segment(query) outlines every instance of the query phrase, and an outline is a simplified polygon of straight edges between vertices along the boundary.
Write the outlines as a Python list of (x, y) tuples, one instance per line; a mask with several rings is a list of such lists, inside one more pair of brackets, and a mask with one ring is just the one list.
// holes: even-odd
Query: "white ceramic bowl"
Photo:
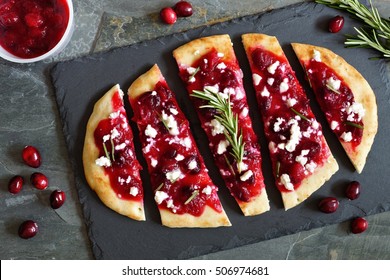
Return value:
[(73, 5), (72, 0), (66, 0), (69, 8), (69, 18), (67, 27), (61, 39), (56, 46), (46, 53), (42, 55), (36, 57), (30, 58), (21, 58), (12, 54), (6, 50), (0, 45), (0, 57), (12, 62), (21, 63), (31, 63), (43, 60), (53, 56), (57, 54), (63, 50), (70, 40), (73, 32), (74, 24), (74, 16)]

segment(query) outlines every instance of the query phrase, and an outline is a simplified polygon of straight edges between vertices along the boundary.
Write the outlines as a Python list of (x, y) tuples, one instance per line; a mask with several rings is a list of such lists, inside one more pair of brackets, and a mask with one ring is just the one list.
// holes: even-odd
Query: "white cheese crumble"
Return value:
[(318, 62), (321, 62), (321, 53), (319, 51), (315, 50), (313, 52), (313, 59)]
[(276, 142), (270, 141), (268, 146), (271, 153), (276, 153), (278, 150), (275, 143)]
[(284, 186), (287, 190), (292, 190), (290, 191), (294, 190), (294, 187), (288, 174), (282, 174), (280, 177), (280, 181)]
[(118, 111), (110, 113), (109, 116), (110, 119), (114, 119), (118, 117), (120, 115), (120, 111), (118, 109)]
[(145, 132), (145, 135), (149, 137), (154, 138), (158, 135), (157, 134), (156, 128), (155, 130), (149, 123), (146, 128), (144, 134)]
[(255, 73), (252, 75), (253, 81), (255, 86), (258, 86), (259, 85), (261, 80), (262, 80), (262, 77), (259, 75)]
[(204, 91), (209, 91), (213, 93), (218, 93), (219, 91), (219, 87), (217, 83), (216, 85), (212, 86), (204, 86)]
[(175, 109), (175, 108), (171, 108), (169, 109), (170, 111), (173, 115), (177, 115), (179, 113), (178, 110)]
[(168, 115), (164, 112), (166, 111), (162, 111), (162, 119), (165, 124), (168, 128), (170, 134), (174, 136), (179, 134), (180, 133), (178, 127), (176, 120), (175, 120), (173, 115)]
[(281, 64), (279, 63), (281, 62), (277, 61), (275, 62), (269, 66), (267, 67), (267, 71), (271, 74), (275, 74), (277, 67)]
[(359, 121), (363, 118), (365, 114), (365, 110), (362, 104), (357, 102), (353, 102), (351, 105), (346, 108), (346, 111), (348, 115), (347, 120), (350, 121), (354, 121), (356, 116), (357, 116), (357, 120)]
[(169, 196), (166, 192), (162, 191), (156, 191), (154, 198), (157, 204), (161, 204), (164, 200), (168, 198)]
[(193, 75), (196, 71), (197, 69), (193, 67), (189, 67), (186, 69), (188, 74), (191, 75)]
[(116, 151), (121, 150), (125, 149), (126, 145), (126, 143), (122, 143), (120, 144), (115, 146), (115, 150), (118, 150)]
[(113, 128), (111, 131), (111, 139), (115, 139), (116, 137), (120, 136), (120, 135), (116, 128)]
[(107, 134), (109, 135), (104, 135), (103, 138), (103, 142), (107, 142), (109, 139), (110, 141), (111, 135)]
[(286, 120), (282, 119), (284, 118), (278, 117), (276, 122), (274, 124), (274, 128), (273, 126), (274, 132), (279, 132), (281, 130), (280, 125)]
[(158, 160), (157, 160), (153, 158), (151, 158), (151, 165), (152, 167), (156, 167), (158, 163)]
[(223, 62), (219, 63), (216, 67), (218, 67), (216, 68), (222, 70), (227, 68), (226, 64)]
[(309, 150), (305, 149), (306, 150), (302, 150), (300, 155), (296, 156), (295, 161), (299, 163), (303, 166), (305, 166), (308, 160), (308, 158), (306, 157), (309, 153)]
[(131, 182), (131, 178), (132, 177), (128, 176), (125, 182), (128, 184)]
[(340, 124), (336, 121), (332, 121), (330, 126), (332, 130), (335, 130), (339, 125)]
[(249, 111), (247, 107), (244, 107), (240, 113), (240, 118), (244, 118), (248, 116)]
[(224, 54), (220, 52), (219, 53), (218, 51), (217, 56), (220, 58), (224, 57)]
[(264, 87), (262, 92), (261, 93), (260, 92), (261, 96), (265, 97), (269, 97), (270, 95), (270, 93), (266, 87)]
[(282, 93), (286, 92), (289, 88), (288, 82), (289, 82), (288, 78), (284, 78), (282, 82), (280, 84), (279, 89), (280, 93)]
[(138, 188), (134, 187), (131, 187), (130, 190), (130, 195), (134, 196), (138, 195)]
[(268, 77), (267, 82), (270, 86), (272, 86), (275, 80), (274, 78), (269, 78)]
[(286, 144), (285, 148), (286, 148), (287, 151), (291, 152), (295, 151), (295, 149), (299, 142), (302, 135), (297, 120), (293, 119), (292, 118), (289, 122), (289, 124), (292, 124), (290, 130), (290, 138)]
[(329, 77), (331, 78), (327, 79), (326, 84), (328, 87), (332, 89), (337, 91), (339, 90), (341, 85), (341, 81), (333, 78), (334, 77)]
[(239, 88), (238, 89), (237, 87), (235, 96), (237, 100), (239, 100), (243, 98), (244, 98), (245, 95), (243, 91)]
[(297, 104), (297, 100), (294, 98), (291, 98), (287, 99), (287, 105), (290, 107), (292, 107)]
[(182, 140), (180, 140), (180, 144), (182, 145), (188, 149), (192, 147), (192, 142), (190, 137), (187, 137)]
[(175, 158), (176, 161), (180, 161), (184, 160), (184, 156), (180, 154), (178, 154)]
[(212, 119), (214, 120), (211, 120), (210, 125), (212, 127), (212, 131), (211, 132), (212, 136), (216, 136), (218, 134), (223, 134), (225, 129), (223, 125), (216, 119)]
[(226, 152), (228, 145), (229, 147), (229, 142), (225, 140), (221, 140), (218, 145), (217, 150), (217, 154), (222, 154)]
[(188, 168), (191, 170), (195, 169), (195, 167), (196, 169), (198, 165), (196, 160), (194, 159), (190, 161), (188, 165)]
[(250, 170), (246, 171), (243, 175), (240, 176), (240, 180), (243, 181), (247, 181), (252, 175), (253, 177), (253, 172)]
[(343, 132), (343, 134), (339, 137), (342, 139), (346, 142), (348, 142), (352, 141), (353, 137), (352, 139), (352, 133), (350, 132)]
[(173, 201), (174, 200), (171, 199), (167, 200), (167, 208), (169, 208), (173, 209), (174, 207)]
[(101, 157), (95, 160), (95, 164), (99, 166), (106, 167), (110, 167), (111, 165), (111, 160), (104, 156)]
[(166, 178), (171, 181), (172, 184), (174, 182), (182, 176), (182, 174), (180, 170), (181, 169), (176, 169), (166, 173)]
[(315, 172), (314, 171), (317, 166), (317, 164), (313, 161), (311, 161), (311, 162), (305, 165), (305, 169), (311, 173)]
[(246, 164), (242, 161), (241, 161), (237, 163), (237, 169), (243, 171), (249, 170), (248, 169), (248, 165)]
[(211, 195), (212, 191), (212, 187), (208, 186), (205, 186), (207, 187), (203, 188), (202, 193), (206, 194), (207, 195)]
[(157, 92), (156, 91), (152, 91), (151, 95), (154, 96), (158, 95), (157, 94)]

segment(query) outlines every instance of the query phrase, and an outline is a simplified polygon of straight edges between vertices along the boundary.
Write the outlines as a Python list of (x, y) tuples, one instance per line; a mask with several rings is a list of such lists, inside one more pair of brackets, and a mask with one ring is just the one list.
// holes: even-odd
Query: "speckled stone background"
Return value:
[[(196, 13), (190, 18), (183, 19), (173, 26), (163, 25), (158, 18), (158, 11), (165, 6), (172, 6), (176, 1), (138, 0), (127, 1), (91, 0), (74, 0), (75, 18), (75, 30), (71, 41), (64, 51), (56, 56), (43, 62), (24, 65), (13, 64), (0, 59), (0, 158), (0, 259), (93, 259), (87, 234), (74, 184), (73, 174), (70, 167), (55, 100), (49, 77), (49, 69), (56, 62), (137, 42), (244, 15), (252, 14), (299, 2), (295, 0), (263, 1), (249, 0), (240, 2), (229, 0), (192, 1)], [(348, 222), (323, 228), (316, 229), (201, 257), (203, 259), (390, 259), (390, 212), (368, 216), (369, 228), (363, 235), (350, 235)], [(43, 159), (43, 164), (38, 170), (25, 166), (21, 159), (21, 150), (26, 145), (34, 145), (40, 149)], [(20, 223), (27, 219), (35, 219), (40, 227), (40, 233), (31, 240), (23, 240), (18, 237), (17, 230)], [(49, 177), (50, 187), (43, 191), (34, 190), (28, 182), (29, 175), (35, 171), (43, 172)], [(50, 208), (48, 199), (51, 191), (59, 187), (67, 193), (68, 199), (64, 206), (56, 210)], [(27, 182), (22, 192), (17, 195), (10, 195), (7, 190), (8, 179), (17, 174), (23, 175)], [(390, 13), (390, 4), (388, 0), (375, 0), (374, 3), (386, 18)], [(387, 63), (387, 69), (390, 74), (390, 63)]]

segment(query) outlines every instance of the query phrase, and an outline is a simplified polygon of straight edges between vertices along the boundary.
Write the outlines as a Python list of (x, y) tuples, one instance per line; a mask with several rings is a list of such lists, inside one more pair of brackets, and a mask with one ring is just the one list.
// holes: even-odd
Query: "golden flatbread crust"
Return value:
[[(179, 47), (173, 51), (173, 55), (180, 67), (184, 67), (186, 68), (193, 65), (198, 59), (215, 48), (218, 53), (223, 53), (223, 60), (238, 64), (238, 62), (233, 49), (231, 40), (229, 35), (224, 34), (222, 35), (216, 35), (199, 38), (189, 42), (184, 45)], [(236, 201), (245, 216), (252, 216), (260, 214), (270, 210), (268, 196), (264, 187), (259, 194), (248, 202), (244, 202), (236, 199)]]
[(119, 198), (112, 188), (110, 182), (109, 178), (104, 171), (104, 167), (99, 166), (94, 162), (99, 156), (99, 151), (95, 143), (94, 133), (100, 121), (107, 118), (113, 111), (111, 103), (114, 94), (119, 91), (121, 92), (119, 85), (115, 85), (99, 100), (95, 103), (93, 111), (88, 121), (86, 131), (83, 152), (83, 162), (85, 177), (92, 190), (94, 190), (102, 202), (108, 207), (118, 213), (133, 219), (141, 221), (145, 220), (144, 208), (143, 201), (124, 200)]
[[(314, 192), (320, 188), (338, 169), (338, 165), (332, 154), (330, 154), (326, 162), (322, 166), (318, 166), (313, 173), (307, 176), (296, 190), (292, 191), (281, 192), (285, 210), (287, 210), (299, 204), (310, 196)], [(250, 33), (242, 35), (242, 39), (245, 50), (247, 54), (248, 59), (252, 65), (250, 51), (256, 47), (260, 47), (272, 52), (279, 57), (286, 57), (276, 37), (264, 34)]]
[(364, 129), (361, 143), (354, 150), (351, 143), (340, 141), (347, 154), (358, 173), (361, 173), (365, 165), (367, 157), (374, 141), (374, 139), (378, 129), (378, 122), (376, 98), (372, 89), (364, 77), (351, 65), (342, 58), (330, 50), (325, 48), (306, 44), (292, 43), (292, 46), (303, 68), (305, 68), (305, 63), (313, 58), (314, 49), (315, 50), (321, 53), (321, 61), (336, 72), (345, 82), (352, 92), (354, 96), (355, 101), (363, 105), (365, 112), (363, 119)]
[[(186, 227), (190, 228), (195, 227), (204, 228), (226, 226), (232, 226), (224, 210), (218, 212), (206, 205), (204, 212), (199, 216), (195, 216), (188, 214), (176, 214), (166, 209), (159, 208), (162, 224), (165, 226), (174, 228), (179, 227)], [(135, 105), (135, 99), (146, 92), (153, 91), (157, 82), (165, 80), (158, 66), (154, 65), (151, 69), (137, 78), (131, 85), (128, 90), (128, 95), (130, 103), (134, 111), (138, 109)]]

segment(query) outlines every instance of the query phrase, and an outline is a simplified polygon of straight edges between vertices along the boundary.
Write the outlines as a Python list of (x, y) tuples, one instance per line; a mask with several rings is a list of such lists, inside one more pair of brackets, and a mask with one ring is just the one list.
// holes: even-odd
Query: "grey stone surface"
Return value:
[[(55, 62), (172, 33), (198, 26), (275, 8), (302, 1), (291, 0), (267, 1), (248, 0), (239, 2), (230, 0), (205, 1), (195, 0), (191, 1), (195, 8), (195, 15), (188, 19), (181, 19), (179, 23), (173, 26), (163, 25), (158, 18), (158, 12), (162, 6), (173, 5), (176, 1), (138, 0), (128, 1), (124, 0), (116, 1), (74, 0), (75, 14), (75, 30), (71, 41), (64, 51), (55, 57), (46, 61), (34, 64), (20, 65), (0, 60), (0, 153), (0, 259), (93, 259), (87, 234), (74, 184), (73, 174), (71, 169), (48, 73), (49, 69)], [(201, 257), (201, 259), (390, 259), (390, 212), (368, 216), (369, 228), (363, 235), (349, 234), (349, 222), (304, 232)], [(23, 165), (21, 158), (21, 150), (26, 145), (34, 145), (42, 152), (43, 164), (37, 170)], [(32, 239), (28, 240), (20, 239), (17, 234), (18, 225), (26, 219), (35, 219), (40, 227), (40, 233)], [(30, 174), (35, 171), (43, 172), (49, 177), (50, 187), (43, 191), (34, 190), (28, 181)], [(67, 195), (67, 201), (64, 206), (56, 210), (50, 208), (48, 200), (51, 191), (57, 188), (63, 189)], [(17, 174), (24, 175), (26, 183), (22, 192), (17, 195), (11, 195), (7, 190), (8, 179)], [(390, 14), (390, 6), (388, 0), (376, 0), (375, 4), (385, 16)], [(387, 68), (390, 74), (390, 63)]]

